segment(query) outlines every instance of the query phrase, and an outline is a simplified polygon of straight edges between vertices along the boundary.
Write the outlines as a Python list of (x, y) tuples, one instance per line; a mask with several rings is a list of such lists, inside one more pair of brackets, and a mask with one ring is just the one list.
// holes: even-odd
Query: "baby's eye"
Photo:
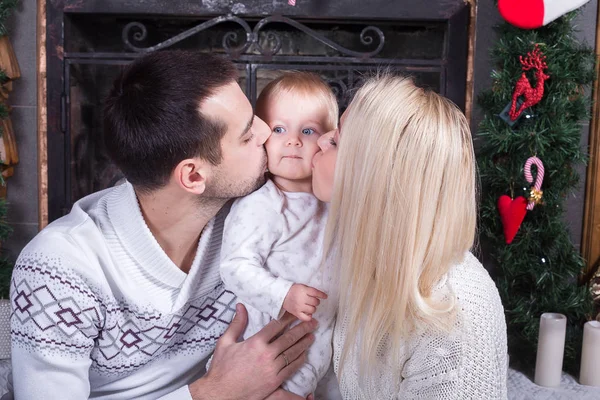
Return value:
[(303, 134), (306, 135), (311, 135), (316, 132), (315, 131), (315, 130), (311, 128), (304, 128), (302, 131)]
[(285, 133), (285, 128), (281, 127), (275, 127), (274, 129), (273, 127), (273, 132), (278, 134)]

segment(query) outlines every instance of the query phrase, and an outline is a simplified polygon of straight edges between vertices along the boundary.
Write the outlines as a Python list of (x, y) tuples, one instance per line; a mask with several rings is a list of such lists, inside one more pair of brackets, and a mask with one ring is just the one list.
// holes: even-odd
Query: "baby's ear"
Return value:
[(199, 195), (203, 194), (206, 188), (206, 181), (212, 169), (210, 163), (199, 158), (190, 158), (181, 161), (173, 170), (172, 177), (180, 187), (189, 192)]

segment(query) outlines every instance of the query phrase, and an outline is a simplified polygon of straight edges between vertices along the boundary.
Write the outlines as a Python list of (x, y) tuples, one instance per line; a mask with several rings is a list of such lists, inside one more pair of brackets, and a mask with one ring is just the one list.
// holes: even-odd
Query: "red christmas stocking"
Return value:
[(525, 29), (535, 29), (545, 25), (566, 14), (582, 6), (590, 0), (499, 0), (498, 4), (498, 8), (503, 18), (512, 25)]

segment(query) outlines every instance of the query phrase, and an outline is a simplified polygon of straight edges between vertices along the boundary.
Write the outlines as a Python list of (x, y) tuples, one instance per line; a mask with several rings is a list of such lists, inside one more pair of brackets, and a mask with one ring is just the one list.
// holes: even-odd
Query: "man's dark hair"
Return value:
[(199, 104), (220, 88), (236, 80), (237, 72), (232, 62), (214, 55), (193, 51), (175, 50), (156, 52), (142, 57), (126, 67), (116, 80), (105, 102), (104, 115), (104, 138), (109, 155), (130, 182), (141, 190), (154, 190), (166, 184), (172, 171), (179, 162), (187, 158), (200, 157), (215, 165), (221, 162), (221, 140), (227, 128), (226, 123), (200, 114)]

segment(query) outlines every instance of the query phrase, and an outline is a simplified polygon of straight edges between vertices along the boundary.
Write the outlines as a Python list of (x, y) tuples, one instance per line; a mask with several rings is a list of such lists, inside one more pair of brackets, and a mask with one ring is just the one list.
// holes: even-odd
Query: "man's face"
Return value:
[(206, 189), (203, 196), (222, 199), (226, 199), (243, 196), (252, 192), (262, 185), (265, 181), (266, 163), (266, 154), (263, 146), (270, 134), (270, 129), (264, 122), (254, 115), (251, 105), (237, 83), (233, 82), (221, 88), (212, 96), (206, 99), (200, 106), (200, 112), (206, 117), (216, 121), (221, 121), (226, 124), (226, 132), (221, 140), (222, 160), (220, 164), (213, 167), (212, 173), (207, 179)]

